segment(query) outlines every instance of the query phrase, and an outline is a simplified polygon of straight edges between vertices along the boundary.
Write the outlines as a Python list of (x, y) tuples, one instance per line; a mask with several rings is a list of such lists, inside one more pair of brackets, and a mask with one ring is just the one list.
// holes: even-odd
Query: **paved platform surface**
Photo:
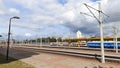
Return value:
[[(10, 56), (22, 61), (23, 61), (32, 65), (36, 67), (37, 68), (96, 68), (100, 66), (102, 66), (102, 68), (111, 68), (109, 67), (114, 68), (120, 68), (120, 64), (118, 63), (114, 63), (108, 62), (104, 64), (103, 64), (98, 61), (94, 59), (90, 59), (81, 57), (76, 57), (64, 55), (53, 54), (49, 53), (41, 53), (43, 52), (36, 53), (32, 52), (28, 50), (28, 51), (17, 50), (12, 48), (10, 48)], [(5, 54), (5, 50), (6, 52), (5, 48), (0, 48), (0, 52)]]

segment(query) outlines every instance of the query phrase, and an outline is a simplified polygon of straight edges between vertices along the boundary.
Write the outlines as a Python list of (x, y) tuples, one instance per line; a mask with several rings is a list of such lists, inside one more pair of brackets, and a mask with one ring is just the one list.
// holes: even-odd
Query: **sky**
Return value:
[[(64, 37), (69, 37), (67, 36), (75, 37), (77, 31), (80, 31), (84, 37), (91, 36), (99, 36), (99, 25), (95, 18), (82, 14), (79, 13), (81, 12), (86, 13), (90, 15), (92, 14), (88, 10), (83, 3), (85, 3), (97, 9), (98, 9), (98, 4), (100, 1), (102, 10), (106, 15), (103, 14), (103, 28), (104, 36), (112, 36), (113, 34), (113, 26), (119, 27), (120, 23), (120, 10), (119, 3), (120, 5), (120, 0), (0, 0), (0, 34), (3, 35), (3, 38), (6, 38), (8, 33), (8, 28), (9, 20), (11, 17), (18, 16), (21, 18), (19, 19), (12, 19), (11, 32), (13, 38), (18, 39), (22, 38), (24, 39), (34, 38), (39, 36), (40, 37), (52, 36), (59, 37), (57, 36)], [(98, 12), (92, 9), (91, 9), (94, 14), (98, 17)], [(108, 15), (109, 17), (105, 16)], [(119, 32), (118, 35), (120, 35)]]

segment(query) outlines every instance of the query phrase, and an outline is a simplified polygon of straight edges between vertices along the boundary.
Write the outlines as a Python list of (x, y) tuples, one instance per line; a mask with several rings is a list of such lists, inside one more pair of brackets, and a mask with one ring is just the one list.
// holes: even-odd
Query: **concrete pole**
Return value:
[(118, 49), (117, 40), (117, 33), (118, 31), (116, 26), (115, 35), (116, 35), (115, 40), (116, 52), (117, 53), (118, 53)]
[(100, 33), (101, 45), (101, 62), (104, 63), (105, 63), (104, 48), (104, 44), (103, 33), (102, 21), (101, 8), (101, 4), (99, 2), (99, 21)]
[(38, 36), (36, 34), (36, 47), (38, 43)]
[(116, 37), (114, 32), (114, 51), (116, 48)]
[(118, 49), (117, 40), (118, 29), (116, 25), (113, 26), (114, 32), (114, 49), (116, 52), (117, 53), (118, 53)]
[(48, 45), (50, 45), (50, 41), (48, 37)]
[(58, 43), (58, 37), (56, 37), (56, 42), (57, 46), (59, 46)]
[(41, 38), (41, 47), (43, 45), (42, 42), (42, 35)]

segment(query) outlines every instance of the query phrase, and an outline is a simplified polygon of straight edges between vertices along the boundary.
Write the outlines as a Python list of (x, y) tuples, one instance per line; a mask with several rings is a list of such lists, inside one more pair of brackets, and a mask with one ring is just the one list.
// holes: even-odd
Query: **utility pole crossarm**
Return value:
[(97, 11), (100, 11), (90, 6), (85, 3), (84, 4), (84, 5), (93, 9)]
[(111, 17), (109, 16), (102, 11), (100, 12), (106, 16), (107, 17)]
[(110, 17), (102, 11), (101, 11), (90, 6), (85, 3), (84, 4), (84, 5), (93, 9), (104, 14), (105, 16)]
[(95, 18), (93, 16), (86, 13), (80, 12), (80, 14), (85, 14), (85, 15)]
[[(92, 12), (87, 4), (84, 4), (93, 16), (99, 23), (100, 25), (100, 22), (98, 18), (97, 18), (93, 12)], [(90, 5), (90, 7), (91, 7), (91, 6)], [(98, 10), (97, 9), (97, 11), (98, 11)]]

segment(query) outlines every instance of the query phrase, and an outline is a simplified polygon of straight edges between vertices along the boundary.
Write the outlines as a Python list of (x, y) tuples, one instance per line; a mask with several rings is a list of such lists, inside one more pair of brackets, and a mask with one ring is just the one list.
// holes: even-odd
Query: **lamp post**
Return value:
[(10, 41), (10, 37), (11, 31), (10, 33), (11, 27), (11, 20), (14, 19), (21, 19), (19, 17), (15, 16), (11, 18), (10, 17), (9, 23), (8, 36), (7, 49), (6, 56), (6, 60), (8, 60), (9, 54), (9, 49)]

